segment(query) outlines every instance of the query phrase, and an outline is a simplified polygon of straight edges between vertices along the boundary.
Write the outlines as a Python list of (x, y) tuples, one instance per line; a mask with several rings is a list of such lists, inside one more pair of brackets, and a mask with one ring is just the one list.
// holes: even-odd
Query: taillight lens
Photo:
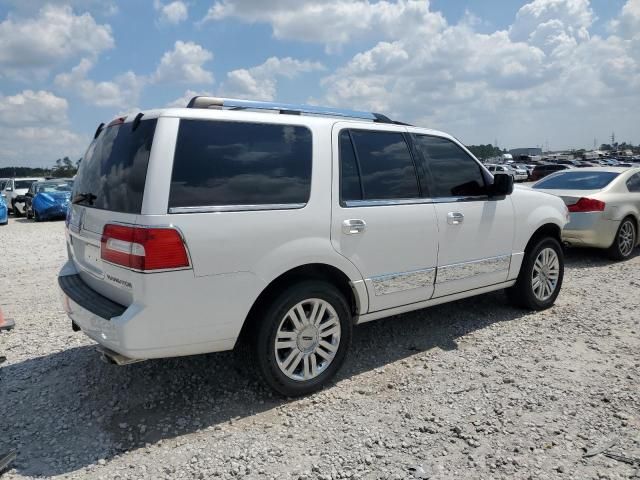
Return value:
[(108, 224), (104, 227), (101, 242), (101, 258), (105, 261), (133, 269), (143, 271), (173, 269), (189, 267), (189, 260), (184, 242), (178, 231), (172, 228), (132, 227), (112, 224)]
[(606, 204), (600, 200), (582, 197), (576, 203), (572, 205), (568, 205), (569, 212), (595, 212), (604, 211)]

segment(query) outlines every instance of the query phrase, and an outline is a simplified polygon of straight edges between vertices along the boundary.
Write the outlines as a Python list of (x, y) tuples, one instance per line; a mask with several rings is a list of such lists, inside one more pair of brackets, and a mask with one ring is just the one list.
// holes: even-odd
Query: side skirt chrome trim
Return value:
[(434, 284), (436, 268), (428, 268), (407, 272), (403, 272), (372, 277), (369, 279), (373, 286), (375, 296), (379, 296), (420, 288), (431, 286)]
[(515, 280), (505, 282), (467, 291), (449, 295), (411, 304), (373, 312), (358, 316), (355, 320), (354, 324), (359, 324), (412, 311), (421, 309), (440, 304), (474, 296), (510, 287), (515, 284)]
[(465, 279), (479, 275), (499, 272), (509, 270), (511, 255), (501, 255), (503, 256), (492, 257), (474, 261), (447, 265), (439, 267), (437, 273), (436, 284), (441, 284), (447, 282)]

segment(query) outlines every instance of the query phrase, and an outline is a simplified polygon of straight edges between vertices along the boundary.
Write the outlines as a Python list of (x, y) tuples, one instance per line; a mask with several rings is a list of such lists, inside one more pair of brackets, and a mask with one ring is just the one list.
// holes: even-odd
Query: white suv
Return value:
[(514, 189), (511, 175), (492, 175), (456, 140), (448, 134), (395, 122), (380, 114), (196, 96), (186, 108), (148, 111), (100, 126), (77, 174), (67, 226), (68, 261), (58, 275), (64, 304), (73, 326), (99, 343), (106, 358), (120, 364), (143, 359), (178, 356), (228, 350), (241, 343), (248, 346), (264, 381), (282, 394), (293, 396), (314, 391), (327, 382), (342, 365), (356, 324), (504, 288), (515, 304), (532, 309), (546, 309), (555, 302), (564, 276), (561, 231), (568, 219), (562, 199), (529, 189)]

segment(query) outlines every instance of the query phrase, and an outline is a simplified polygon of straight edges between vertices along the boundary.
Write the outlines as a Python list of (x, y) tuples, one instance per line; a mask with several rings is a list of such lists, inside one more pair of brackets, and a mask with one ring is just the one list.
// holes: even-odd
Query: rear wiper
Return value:
[(97, 198), (97, 196), (89, 192), (85, 192), (87, 193), (79, 193), (75, 195), (72, 201), (73, 204), (83, 203), (85, 202), (89, 205), (93, 205), (93, 203)]

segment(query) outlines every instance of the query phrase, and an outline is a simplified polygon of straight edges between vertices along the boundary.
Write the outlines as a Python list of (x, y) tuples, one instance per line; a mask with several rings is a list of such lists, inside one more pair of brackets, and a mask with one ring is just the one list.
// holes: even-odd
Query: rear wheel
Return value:
[(283, 395), (293, 397), (307, 394), (322, 388), (335, 374), (343, 363), (351, 341), (352, 323), (348, 305), (342, 294), (331, 284), (321, 281), (305, 281), (289, 288), (273, 301), (262, 318), (258, 322), (253, 340), (253, 352), (258, 371), (266, 384)]
[(516, 306), (534, 310), (542, 310), (551, 307), (555, 302), (562, 284), (564, 272), (564, 258), (561, 245), (554, 237), (540, 238), (532, 248), (526, 252), (516, 284), (507, 290), (508, 299)]
[(618, 229), (613, 243), (607, 251), (609, 257), (615, 260), (624, 260), (630, 257), (637, 243), (637, 232), (635, 223), (631, 217), (626, 217), (621, 223)]

